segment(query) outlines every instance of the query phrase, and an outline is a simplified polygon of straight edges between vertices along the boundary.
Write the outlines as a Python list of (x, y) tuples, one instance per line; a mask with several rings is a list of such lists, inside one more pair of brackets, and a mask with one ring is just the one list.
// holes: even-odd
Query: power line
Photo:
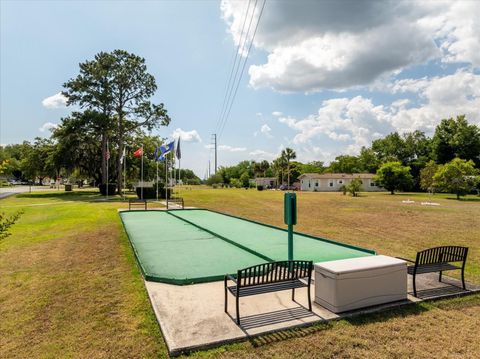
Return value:
[(245, 14), (239, 41), (237, 46), (236, 49), (234, 48), (232, 56), (233, 61), (228, 81), (226, 86), (225, 91), (224, 97), (219, 116), (215, 128), (218, 128), (221, 123), (221, 120), (223, 116), (224, 110), (226, 104), (227, 94), (229, 91), (233, 73), (236, 66), (238, 56), (244, 32), (246, 22), (251, 2), (251, 0), (249, 0), (247, 6)]
[[(223, 125), (227, 111), (236, 83), (239, 69), (240, 69), (242, 59), (240, 56), (238, 63), (235, 64), (234, 69), (234, 74), (233, 81), (229, 87), (227, 93), (225, 106), (222, 110), (220, 118), (220, 121), (218, 129)], [(255, 0), (247, 30), (246, 29), (245, 35), (245, 39), (244, 37), (243, 44), (240, 40), (238, 48), (237, 53), (245, 53), (246, 47), (247, 41), (248, 43), (248, 38), (250, 31), (258, 0)], [(243, 37), (243, 32), (240, 36)]]
[[(232, 97), (229, 106), (227, 104), (228, 110), (224, 117), (223, 121), (218, 137), (220, 138), (222, 135), (233, 105), (241, 80), (243, 76), (244, 71), (253, 42), (264, 10), (266, 2), (266, 0), (264, 0), (261, 8), (255, 28), (254, 32), (249, 45), (242, 68), (241, 72)], [(255, 10), (256, 4), (255, 2), (255, 6), (252, 15), (252, 19)]]

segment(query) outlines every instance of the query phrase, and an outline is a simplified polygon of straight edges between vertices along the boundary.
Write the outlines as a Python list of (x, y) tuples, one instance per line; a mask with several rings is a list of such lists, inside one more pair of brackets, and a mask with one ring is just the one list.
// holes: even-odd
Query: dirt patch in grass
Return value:
[(0, 253), (0, 357), (17, 358), (46, 357), (78, 357), (101, 358), (124, 357), (156, 357), (165, 350), (158, 328), (150, 309), (141, 278), (134, 264), (126, 241), (117, 222), (102, 226), (101, 230), (82, 228), (68, 236), (55, 238), (25, 246), (8, 248)]

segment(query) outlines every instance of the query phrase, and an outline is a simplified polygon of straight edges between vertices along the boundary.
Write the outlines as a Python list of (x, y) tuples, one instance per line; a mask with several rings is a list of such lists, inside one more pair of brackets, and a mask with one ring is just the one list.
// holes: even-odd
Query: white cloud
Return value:
[(277, 155), (273, 153), (266, 151), (258, 149), (250, 152), (249, 151), (249, 155), (254, 157), (254, 158), (256, 161), (261, 160), (270, 160), (270, 161), (277, 157)]
[(266, 136), (268, 138), (273, 138), (273, 136), (271, 134), (271, 129), (267, 124), (263, 124), (261, 127), (260, 132)]
[[(332, 156), (342, 153), (356, 154), (362, 146), (370, 146), (372, 141), (394, 131), (402, 133), (418, 130), (424, 131), (428, 135), (432, 135), (435, 128), (443, 118), (454, 117), (461, 114), (465, 114), (470, 122), (480, 124), (480, 76), (464, 70), (460, 70), (453, 74), (441, 77), (399, 80), (391, 85), (391, 91), (395, 93), (414, 92), (419, 98), (421, 103), (413, 104), (409, 99), (397, 99), (387, 106), (381, 105), (377, 106), (369, 99), (359, 96), (351, 98), (335, 98), (324, 101), (318, 112), (300, 120), (290, 117), (280, 117), (279, 122), (285, 124), (296, 132), (293, 138), (293, 142), (300, 152), (310, 156), (315, 153), (328, 150)], [(330, 145), (333, 140), (335, 145)]]
[(181, 138), (182, 141), (187, 142), (202, 142), (202, 140), (200, 136), (196, 130), (186, 131), (185, 131), (180, 128), (176, 128), (178, 129), (175, 129), (171, 136), (172, 137), (176, 139)]
[(60, 92), (52, 96), (46, 98), (42, 101), (42, 105), (46, 108), (50, 109), (65, 108), (67, 101), (67, 97), (63, 96)]
[(272, 111), (272, 115), (276, 117), (279, 117), (283, 115), (283, 113), (278, 111), (274, 111), (273, 113)]
[[(480, 22), (477, 17), (480, 12), (480, 2), (470, 1), (415, 2), (407, 0), (393, 1), (327, 1), (309, 2), (300, 6), (296, 2), (275, 1), (268, 4), (254, 41), (256, 47), (268, 53), (266, 63), (251, 65), (249, 69), (250, 85), (255, 88), (268, 87), (283, 92), (313, 92), (325, 89), (342, 89), (371, 84), (379, 78), (397, 74), (409, 66), (425, 63), (432, 59), (440, 59), (445, 62), (465, 62), (480, 66)], [(236, 45), (241, 41), (241, 33), (246, 6), (244, 1), (223, 0), (221, 6), (222, 14)]]
[(58, 126), (59, 125), (51, 122), (47, 122), (43, 124), (39, 129), (40, 132), (44, 132), (51, 131), (57, 128)]
[(244, 147), (234, 147), (227, 145), (220, 145), (219, 144), (218, 149), (222, 151), (233, 152), (242, 152), (246, 151), (246, 148)]

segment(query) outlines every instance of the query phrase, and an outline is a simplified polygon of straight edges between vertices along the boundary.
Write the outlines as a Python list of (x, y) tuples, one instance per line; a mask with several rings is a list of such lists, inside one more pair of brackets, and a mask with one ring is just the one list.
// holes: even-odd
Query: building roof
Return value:
[(376, 174), (366, 173), (356, 173), (352, 174), (342, 173), (326, 173), (322, 174), (314, 173), (306, 173), (299, 176), (299, 179), (352, 179), (356, 178), (365, 179), (372, 179), (375, 175)]
[(256, 177), (255, 180), (261, 180), (274, 181), (278, 179), (275, 177)]

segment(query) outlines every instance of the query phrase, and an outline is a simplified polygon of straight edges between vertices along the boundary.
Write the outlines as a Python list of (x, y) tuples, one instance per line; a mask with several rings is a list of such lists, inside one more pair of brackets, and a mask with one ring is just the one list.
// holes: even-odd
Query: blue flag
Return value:
[(173, 151), (175, 146), (174, 145), (174, 141), (171, 141), (171, 142), (161, 146), (155, 149), (154, 153), (154, 157), (156, 161), (161, 161), (165, 160), (165, 155)]
[(162, 156), (164, 156), (169, 153), (173, 151), (175, 146), (175, 142), (173, 139), (171, 142), (164, 145), (160, 146), (160, 151)]

